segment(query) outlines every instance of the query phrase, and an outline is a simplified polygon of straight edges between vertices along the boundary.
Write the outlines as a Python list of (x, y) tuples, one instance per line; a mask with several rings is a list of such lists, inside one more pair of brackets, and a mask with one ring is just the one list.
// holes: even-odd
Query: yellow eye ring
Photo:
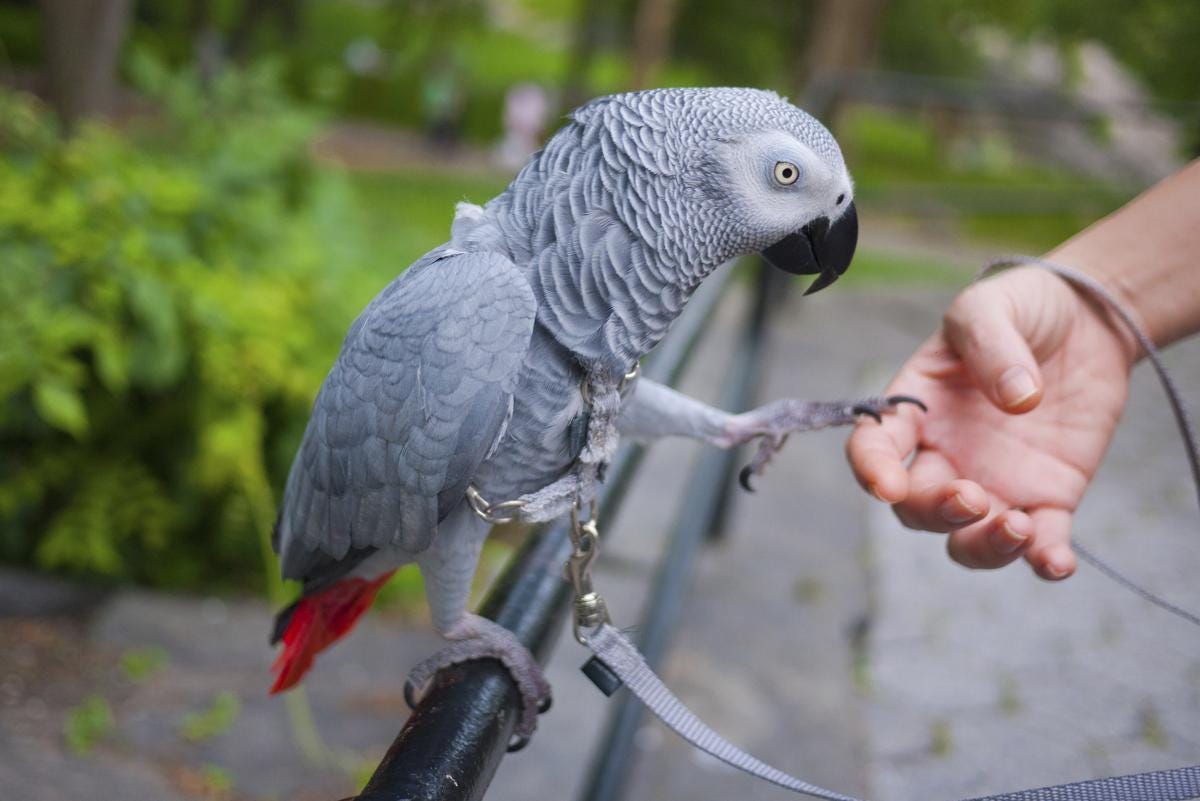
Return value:
[(774, 178), (779, 184), (787, 186), (795, 183), (799, 177), (799, 170), (797, 166), (789, 162), (782, 161), (775, 163), (774, 170)]

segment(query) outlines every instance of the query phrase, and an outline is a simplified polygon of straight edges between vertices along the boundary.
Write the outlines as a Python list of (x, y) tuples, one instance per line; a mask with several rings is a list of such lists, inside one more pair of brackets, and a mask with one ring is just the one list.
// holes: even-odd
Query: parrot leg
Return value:
[(731, 416), (725, 425), (726, 443), (723, 447), (733, 447), (761, 437), (753, 459), (740, 471), (739, 480), (746, 491), (753, 491), (750, 481), (751, 476), (760, 475), (776, 452), (780, 450), (791, 433), (813, 430), (827, 427), (854, 424), (861, 416), (869, 416), (882, 423), (882, 416), (904, 402), (916, 405), (923, 411), (927, 410), (922, 401), (909, 396), (896, 395), (885, 397), (874, 397), (853, 401), (812, 402), (793, 399), (778, 400), (748, 412)]
[(476, 516), (465, 503), (443, 521), (429, 548), (415, 557), (424, 579), (434, 628), (451, 642), (448, 646), (421, 662), (410, 672), (405, 692), (411, 706), (416, 691), (422, 691), (439, 669), (473, 659), (493, 658), (501, 662), (509, 672), (521, 695), (522, 709), (514, 733), (520, 738), (528, 738), (535, 731), (538, 713), (550, 707), (551, 688), (534, 656), (509, 630), (490, 620), (466, 611), (479, 554), (490, 527)]
[(741, 485), (751, 492), (750, 477), (762, 473), (770, 459), (783, 446), (788, 434), (833, 426), (854, 424), (863, 414), (881, 421), (883, 415), (903, 403), (911, 403), (925, 411), (925, 405), (916, 398), (900, 395), (848, 401), (814, 402), (791, 399), (779, 400), (740, 414), (731, 414), (703, 403), (662, 385), (645, 379), (637, 379), (633, 394), (622, 410), (618, 428), (623, 436), (645, 440), (666, 436), (685, 436), (702, 440), (721, 448), (732, 448), (761, 437), (757, 451), (740, 476)]

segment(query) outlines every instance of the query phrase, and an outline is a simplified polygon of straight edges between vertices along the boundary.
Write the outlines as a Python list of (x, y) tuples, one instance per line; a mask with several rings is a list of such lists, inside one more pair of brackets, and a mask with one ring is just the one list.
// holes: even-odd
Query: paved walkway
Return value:
[[(857, 490), (842, 457), (843, 431), (794, 437), (751, 496), (738, 494), (724, 541), (701, 556), (686, 622), (677, 633), (664, 675), (681, 696), (726, 735), (762, 757), (831, 787), (885, 801), (957, 797), (1124, 771), (1183, 764), (1200, 754), (1200, 642), (1195, 632), (1089, 570), (1063, 585), (1043, 585), (1020, 568), (973, 575), (945, 560), (941, 538), (907, 532)], [(0, 574), (0, 788), (33, 801), (102, 797), (127, 799), (336, 799), (353, 792), (353, 778), (378, 758), (405, 717), (400, 691), (405, 670), (438, 644), (425, 623), (373, 615), (343, 644), (323, 657), (306, 683), (322, 735), (338, 757), (338, 765), (306, 762), (291, 733), (284, 701), (266, 696), (269, 612), (260, 602), (170, 598), (136, 591), (105, 595), (5, 571)], [(1139, 369), (1132, 405), (1112, 454), (1081, 514), (1078, 530), (1087, 543), (1157, 589), (1195, 607), (1200, 563), (1197, 518), (1181, 451), (1151, 378)], [(809, 300), (794, 297), (775, 323), (763, 396), (829, 398), (875, 391), (934, 324), (947, 294), (914, 290), (882, 295), (835, 289)], [(529, 749), (502, 762), (489, 799), (573, 798), (607, 707), (604, 698), (577, 672), (584, 652), (564, 635), (548, 668), (557, 700)], [(633, 624), (697, 446), (675, 441), (655, 446), (607, 544), (598, 580), (620, 625)], [(638, 757), (629, 799), (767, 799), (787, 796), (697, 756), (653, 722), (637, 734)], [(715, 396), (732, 346), (737, 300), (723, 310), (684, 385), (700, 397)], [(64, 744), (63, 729), (92, 694), (104, 698), (113, 716), (87, 755), (74, 755)], [(1169, 354), (1191, 398), (1200, 397), (1200, 341)]]

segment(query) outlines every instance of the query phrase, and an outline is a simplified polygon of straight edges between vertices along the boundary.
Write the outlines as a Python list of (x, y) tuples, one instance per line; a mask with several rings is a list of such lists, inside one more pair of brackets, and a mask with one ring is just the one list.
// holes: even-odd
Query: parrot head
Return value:
[(708, 199), (720, 210), (712, 235), (723, 235), (738, 243), (742, 252), (759, 251), (774, 266), (793, 275), (818, 275), (805, 294), (810, 294), (832, 284), (848, 267), (854, 255), (858, 233), (857, 213), (853, 201), (853, 185), (839, 148), (829, 131), (811, 116), (772, 93), (755, 90), (723, 90), (732, 93), (724, 107), (718, 103), (712, 115), (720, 131), (703, 146), (702, 169), (706, 174), (704, 185)]
[(857, 217), (853, 201), (853, 186), (836, 140), (819, 121), (773, 92), (742, 88), (685, 88), (652, 90), (598, 98), (570, 115), (585, 131), (579, 139), (563, 141), (563, 146), (595, 152), (597, 161), (581, 160), (584, 170), (597, 170), (626, 222), (639, 231), (661, 251), (673, 250), (677, 261), (707, 270), (738, 256), (760, 251), (771, 264), (790, 273), (819, 275), (807, 292), (812, 293), (833, 283), (849, 266), (857, 241)]

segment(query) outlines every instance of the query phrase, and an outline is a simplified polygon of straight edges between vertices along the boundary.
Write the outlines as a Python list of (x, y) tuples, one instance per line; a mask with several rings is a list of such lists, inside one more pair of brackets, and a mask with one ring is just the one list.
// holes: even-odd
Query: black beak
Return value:
[(858, 222), (855, 205), (851, 203), (832, 226), (827, 218), (820, 218), (810, 223), (799, 231), (789, 235), (762, 251), (763, 256), (774, 266), (786, 272), (798, 275), (807, 274), (820, 274), (804, 294), (811, 294), (830, 285), (840, 277), (849, 266), (855, 252), (858, 233)]

